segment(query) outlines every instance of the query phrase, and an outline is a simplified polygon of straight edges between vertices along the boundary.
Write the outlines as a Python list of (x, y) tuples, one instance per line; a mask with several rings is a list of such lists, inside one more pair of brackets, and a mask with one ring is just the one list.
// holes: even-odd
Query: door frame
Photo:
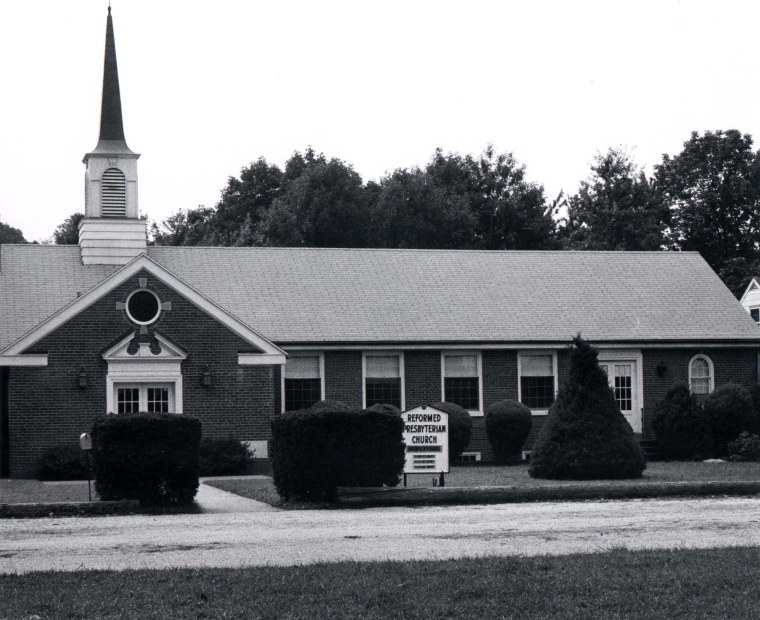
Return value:
[(641, 350), (607, 349), (599, 349), (598, 360), (599, 364), (617, 364), (628, 363), (633, 365), (632, 377), (634, 382), (632, 394), (634, 401), (630, 420), (626, 417), (635, 433), (639, 434), (643, 432), (643, 358)]

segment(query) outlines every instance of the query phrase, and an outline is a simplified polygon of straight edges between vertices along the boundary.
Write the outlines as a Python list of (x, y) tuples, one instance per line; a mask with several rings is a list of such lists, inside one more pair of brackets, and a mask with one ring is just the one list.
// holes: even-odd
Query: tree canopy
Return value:
[(23, 244), (27, 242), (23, 235), (22, 231), (0, 221), (0, 244)]

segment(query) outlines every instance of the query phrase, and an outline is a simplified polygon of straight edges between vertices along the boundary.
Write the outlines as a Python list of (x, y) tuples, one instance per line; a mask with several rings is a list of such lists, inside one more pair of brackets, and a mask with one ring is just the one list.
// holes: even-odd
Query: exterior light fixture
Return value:
[(88, 386), (88, 376), (83, 366), (82, 366), (78, 374), (78, 386), (81, 390)]
[(211, 377), (211, 373), (209, 369), (208, 364), (204, 365), (204, 370), (202, 374), (202, 385), (205, 387), (210, 387), (212, 382)]
[(658, 377), (664, 377), (666, 374), (668, 369), (667, 365), (663, 364), (659, 364), (656, 366), (656, 370)]

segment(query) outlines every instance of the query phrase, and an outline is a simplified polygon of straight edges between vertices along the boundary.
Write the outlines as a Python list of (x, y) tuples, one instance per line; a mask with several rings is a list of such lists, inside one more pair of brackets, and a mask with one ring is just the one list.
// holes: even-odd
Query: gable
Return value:
[[(0, 352), (0, 364), (10, 364), (24, 353), (38, 353), (39, 344), (48, 336), (94, 307), (98, 306), (97, 312), (90, 314), (90, 320), (99, 323), (108, 323), (111, 328), (104, 328), (107, 333), (112, 333), (117, 324), (122, 330), (136, 327), (124, 318), (125, 308), (129, 293), (145, 285), (155, 287), (159, 295), (164, 297), (161, 310), (165, 310), (155, 326), (181, 336), (184, 331), (193, 330), (195, 324), (189, 315), (194, 312), (203, 314), (234, 335), (239, 341), (239, 350), (254, 354), (255, 360), (247, 363), (283, 364), (285, 360), (284, 352), (248, 326), (212, 301), (202, 295), (170, 272), (147, 257), (144, 254), (103, 280), (100, 284), (62, 308), (34, 329)], [(177, 316), (177, 312), (184, 312), (185, 316)], [(175, 308), (176, 302), (182, 302)], [(175, 315), (176, 319), (168, 318)]]

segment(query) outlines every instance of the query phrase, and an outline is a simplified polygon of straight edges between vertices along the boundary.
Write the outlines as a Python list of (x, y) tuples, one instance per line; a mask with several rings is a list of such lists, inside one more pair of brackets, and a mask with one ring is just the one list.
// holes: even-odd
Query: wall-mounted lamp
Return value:
[(78, 387), (82, 389), (86, 388), (88, 385), (88, 376), (82, 365), (78, 374)]
[(666, 374), (668, 369), (667, 365), (663, 364), (659, 364), (656, 366), (656, 370), (658, 377), (664, 377)]
[(204, 370), (202, 374), (202, 385), (205, 387), (210, 387), (212, 382), (211, 377), (211, 373), (209, 369), (208, 364), (204, 365)]

